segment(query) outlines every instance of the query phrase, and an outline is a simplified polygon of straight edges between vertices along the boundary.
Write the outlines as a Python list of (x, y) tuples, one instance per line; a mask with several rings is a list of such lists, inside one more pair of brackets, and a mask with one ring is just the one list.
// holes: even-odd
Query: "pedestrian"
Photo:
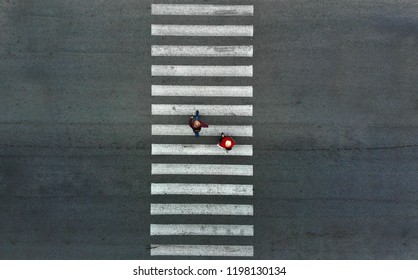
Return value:
[(193, 117), (192, 115), (189, 120), (189, 126), (193, 129), (193, 133), (194, 131), (196, 137), (199, 137), (199, 132), (200, 132), (202, 127), (206, 127), (205, 128), (209, 127), (207, 124), (200, 120), (200, 117), (198, 109)]
[(229, 136), (225, 136), (225, 135), (222, 131), (218, 144), (219, 147), (226, 149), (227, 152), (229, 152), (235, 144), (235, 142), (233, 138)]

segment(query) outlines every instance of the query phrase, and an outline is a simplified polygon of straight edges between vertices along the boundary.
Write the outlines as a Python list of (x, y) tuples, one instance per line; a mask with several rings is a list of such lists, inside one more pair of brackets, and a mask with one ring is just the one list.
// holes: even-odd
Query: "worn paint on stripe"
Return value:
[(218, 195), (249, 196), (253, 196), (253, 185), (237, 184), (204, 184), (182, 183), (151, 183), (151, 195)]
[(253, 246), (222, 245), (173, 245), (155, 244), (151, 244), (151, 256), (207, 256), (230, 257), (253, 257), (254, 253)]
[(229, 65), (225, 66), (219, 66), (197, 65), (151, 65), (151, 72), (152, 76), (178, 76), (211, 77), (252, 77), (253, 73), (252, 65), (236, 66)]
[[(253, 137), (253, 129), (252, 125), (210, 125), (209, 127), (201, 130), (200, 136), (219, 136), (223, 132), (227, 135), (235, 136), (240, 137)], [(152, 135), (175, 136), (194, 136), (192, 129), (187, 125), (179, 125), (157, 124), (152, 124)]]
[(192, 115), (197, 109), (202, 116), (252, 116), (253, 112), (253, 108), (252, 105), (209, 105), (187, 104), (152, 104), (151, 109), (153, 115)]
[(151, 4), (151, 15), (175, 15), (198, 16), (253, 16), (254, 10), (253, 5), (216, 5), (194, 4)]
[(238, 176), (253, 176), (253, 165), (244, 165), (222, 164), (174, 164), (152, 163), (151, 170), (151, 174), (154, 175), (212, 175)]
[(253, 46), (192, 46), (170, 45), (152, 45), (151, 48), (151, 56), (172, 56), (195, 57), (253, 57)]
[(211, 224), (150, 224), (150, 236), (161, 235), (179, 235), (183, 236), (187, 235), (198, 236), (196, 235), (215, 236), (254, 236), (254, 225), (231, 225), (221, 224), (217, 225)]
[(253, 97), (253, 86), (194, 86), (188, 85), (184, 86), (180, 85), (151, 85), (151, 92), (152, 96), (183, 96), (206, 97)]
[(226, 156), (253, 156), (253, 149), (252, 145), (235, 145), (232, 150), (228, 151), (216, 145), (194, 144), (152, 144), (152, 155), (181, 155), (196, 156), (203, 155)]
[(253, 37), (253, 25), (174, 25), (152, 24), (151, 27), (151, 35), (156, 36), (236, 36)]
[(253, 205), (235, 204), (155, 204), (151, 203), (150, 214), (153, 215), (215, 215), (238, 216), (253, 216)]

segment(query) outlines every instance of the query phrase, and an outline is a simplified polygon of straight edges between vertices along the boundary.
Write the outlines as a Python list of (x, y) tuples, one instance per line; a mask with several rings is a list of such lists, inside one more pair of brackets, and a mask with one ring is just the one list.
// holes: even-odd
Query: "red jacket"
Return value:
[(200, 124), (198, 127), (194, 127), (193, 124), (195, 120), (195, 118), (190, 118), (189, 121), (189, 125), (193, 130), (194, 132), (198, 132), (200, 131), (202, 127), (208, 127), (208, 125), (200, 120), (201, 119), (197, 120), (201, 123)]
[[(233, 138), (228, 136), (224, 136), (226, 137), (221, 138), (219, 144), (219, 146), (228, 150), (231, 150), (232, 148), (235, 144), (235, 142)], [(229, 146), (227, 145), (228, 143), (229, 145)]]

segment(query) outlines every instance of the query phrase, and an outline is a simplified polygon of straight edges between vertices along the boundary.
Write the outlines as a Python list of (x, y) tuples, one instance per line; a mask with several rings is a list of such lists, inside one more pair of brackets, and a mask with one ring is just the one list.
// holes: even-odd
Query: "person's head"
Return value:
[(200, 121), (196, 120), (193, 122), (193, 127), (195, 128), (199, 128), (201, 125)]
[(228, 141), (225, 141), (225, 145), (226, 149), (231, 149), (232, 147), (232, 142), (230, 140), (226, 140)]
[(223, 137), (224, 139), (225, 135), (222, 131), (221, 136), (222, 139)]

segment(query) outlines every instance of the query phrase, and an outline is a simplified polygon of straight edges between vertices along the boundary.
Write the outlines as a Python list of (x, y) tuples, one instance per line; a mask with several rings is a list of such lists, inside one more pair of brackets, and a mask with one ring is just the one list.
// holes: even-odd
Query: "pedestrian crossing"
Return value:
[(179, 97), (183, 96), (196, 97), (253, 97), (253, 86), (204, 86), (182, 85), (152, 85), (151, 90), (152, 96), (175, 96)]
[(151, 48), (151, 56), (164, 56), (203, 57), (252, 57), (253, 53), (253, 49), (252, 46), (189, 46), (167, 45), (153, 45)]
[(221, 156), (253, 156), (253, 149), (252, 145), (235, 145), (233, 150), (232, 150), (227, 153), (221, 148), (214, 145), (192, 144), (152, 144), (151, 151), (151, 155), (186, 155), (193, 156), (204, 155), (208, 156), (212, 155)]
[(221, 66), (197, 65), (152, 65), (151, 71), (153, 76), (164, 76), (179, 77), (183, 76), (192, 77), (252, 77), (253, 73), (252, 65), (238, 66), (231, 65)]
[[(203, 129), (200, 133), (201, 137), (219, 136), (223, 132), (227, 135), (232, 135), (238, 137), (253, 137), (253, 125), (214, 125), (210, 124), (212, 125), (207, 129)], [(179, 125), (163, 124), (152, 124), (151, 131), (152, 136), (190, 136), (190, 127), (186, 124)]]
[[(253, 114), (251, 79), (253, 75), (252, 59), (254, 51), (252, 43), (254, 6), (247, 3), (225, 4), (209, 4), (203, 1), (184, 3), (179, 0), (151, 4), (151, 39), (159, 44), (151, 44), (150, 54), (153, 62), (150, 67), (152, 81), (151, 90), (152, 101), (151, 108), (151, 134), (153, 138), (151, 145), (151, 191), (150, 216), (151, 256), (216, 257), (254, 257), (254, 247), (251, 242), (254, 234), (252, 198), (254, 194), (252, 157), (254, 148), (250, 141), (254, 135), (251, 121)], [(201, 129), (200, 136), (205, 138), (196, 137), (188, 124), (189, 118), (198, 109), (201, 117), (210, 127)], [(235, 138), (237, 144), (228, 152), (216, 144), (222, 132)], [(225, 222), (225, 217), (237, 217), (237, 223)], [(183, 236), (193, 236), (189, 244), (184, 244)], [(199, 217), (198, 223), (191, 223), (190, 217)], [(231, 39), (239, 37), (242, 44), (238, 44)], [(182, 44), (183, 38), (187, 38), (187, 44)], [(180, 117), (185, 120), (179, 124)]]
[(220, 195), (227, 196), (231, 195), (236, 196), (253, 196), (253, 186), (248, 184), (193, 184), (181, 183), (183, 184), (175, 183), (151, 183), (151, 194), (154, 195)]
[(151, 111), (153, 115), (166, 115), (164, 116), (173, 115), (182, 115), (184, 116), (189, 115), (197, 110), (204, 112), (205, 116), (252, 116), (253, 112), (253, 108), (252, 105), (210, 105), (188, 104), (152, 104)]
[(151, 168), (151, 174), (154, 175), (210, 175), (237, 176), (253, 176), (253, 166), (251, 165), (220, 164), (172, 164), (156, 163), (152, 163)]
[(180, 204), (155, 204), (151, 203), (151, 215), (216, 215), (249, 216), (253, 216), (253, 205), (228, 204), (188, 204), (184, 203)]
[(253, 225), (230, 225), (198, 224), (151, 224), (150, 231), (151, 235), (179, 235), (183, 236), (188, 235), (201, 235), (212, 236), (216, 235), (223, 236), (253, 236), (254, 232), (254, 228)]
[(216, 5), (194, 4), (151, 4), (151, 11), (152, 15), (177, 15), (200, 16), (253, 16), (253, 5)]
[(253, 37), (253, 25), (185, 25), (163, 24), (151, 24), (151, 35), (156, 36), (183, 36), (212, 37), (223, 37), (227, 36), (240, 37), (242, 36), (247, 37)]
[(209, 257), (207, 256), (216, 257), (252, 257), (254, 253), (254, 249), (253, 246), (222, 245), (183, 245), (161, 244), (151, 244), (151, 256), (186, 256)]

